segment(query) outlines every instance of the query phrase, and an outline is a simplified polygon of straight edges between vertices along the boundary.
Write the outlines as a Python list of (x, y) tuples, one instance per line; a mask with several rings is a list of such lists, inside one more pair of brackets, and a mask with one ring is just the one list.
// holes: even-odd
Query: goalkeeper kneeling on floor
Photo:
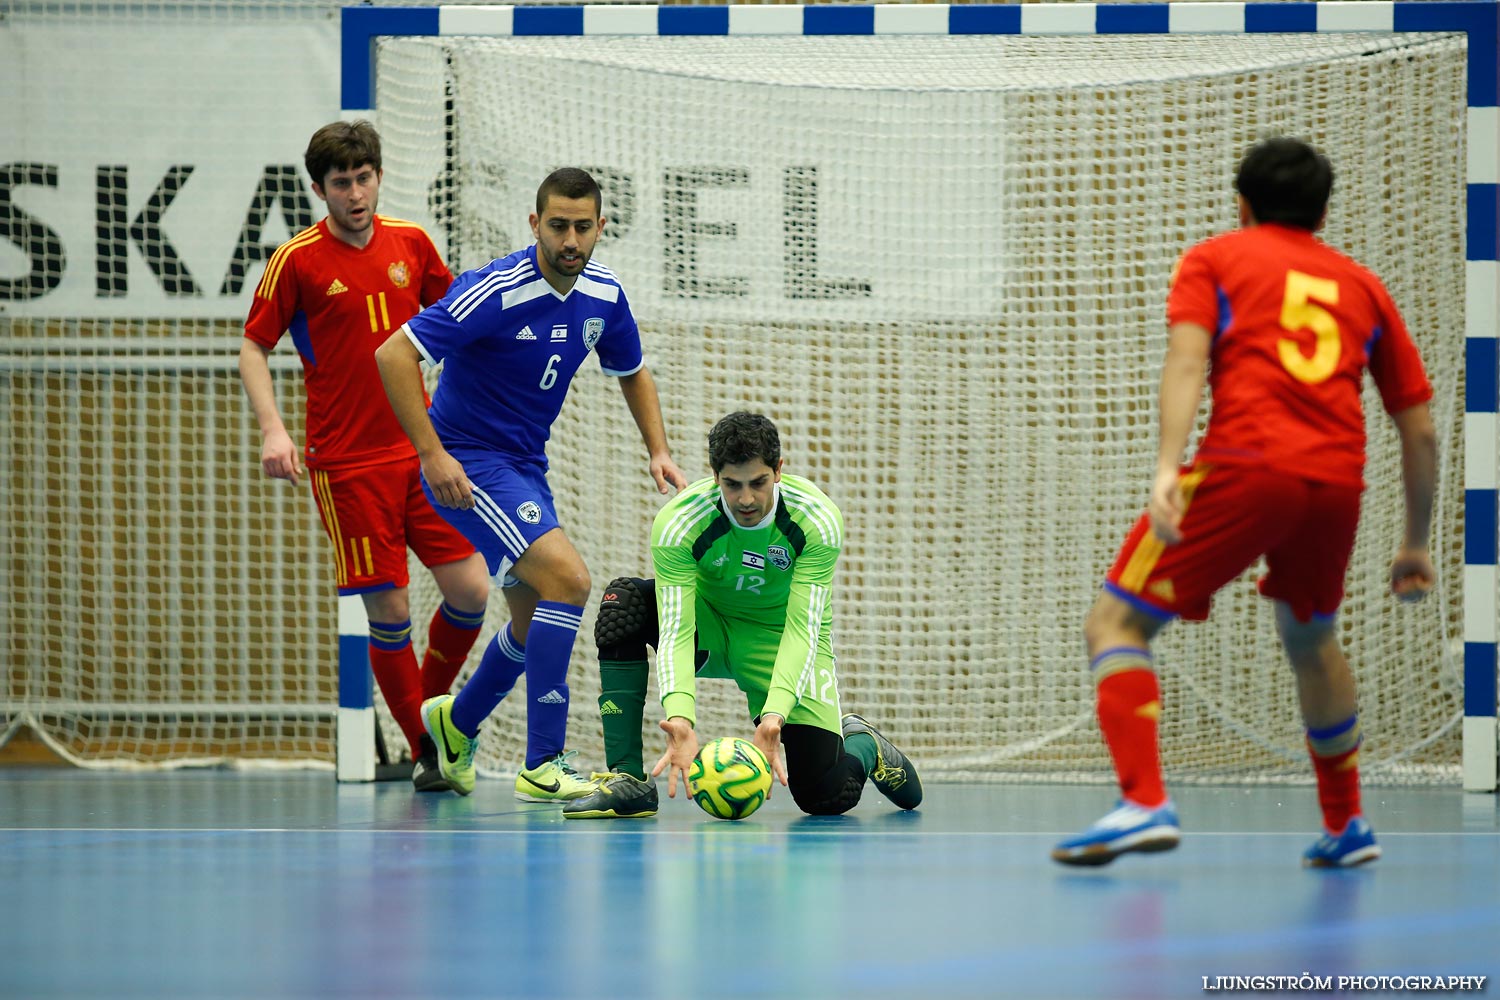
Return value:
[[(608, 767), (595, 792), (564, 805), (565, 818), (637, 818), (655, 815), (659, 803), (654, 777), (666, 771), (669, 797), (686, 778), (699, 746), (695, 723), (695, 685), (697, 677), (731, 677), (745, 694), (756, 743), (803, 813), (840, 815), (857, 805), (867, 778), (898, 807), (914, 810), (922, 800), (921, 782), (910, 759), (858, 714), (841, 714), (832, 643), (832, 578), (843, 540), (843, 517), (834, 503), (809, 480), (783, 475), (778, 431), (766, 416), (738, 411), (721, 419), (709, 433), (709, 459), (714, 475), (688, 486), (656, 514), (650, 539), (655, 579), (617, 578), (607, 585), (596, 624), (601, 674), (600, 702)], [(668, 746), (648, 778), (644, 769), (641, 729), (648, 681), (646, 647), (654, 647)]]

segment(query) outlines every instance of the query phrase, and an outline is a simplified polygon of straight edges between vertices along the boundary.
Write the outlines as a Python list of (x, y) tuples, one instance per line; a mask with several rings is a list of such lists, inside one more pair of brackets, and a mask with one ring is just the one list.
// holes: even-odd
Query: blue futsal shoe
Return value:
[(1114, 810), (1080, 833), (1058, 843), (1051, 855), (1054, 860), (1067, 865), (1095, 866), (1107, 864), (1121, 854), (1129, 852), (1159, 852), (1175, 848), (1179, 841), (1179, 827), (1175, 808), (1170, 799), (1154, 810), (1124, 801)]
[(1373, 861), (1381, 856), (1381, 849), (1377, 843), (1370, 824), (1361, 815), (1350, 818), (1342, 834), (1335, 836), (1326, 832), (1303, 853), (1303, 867), (1350, 867)]

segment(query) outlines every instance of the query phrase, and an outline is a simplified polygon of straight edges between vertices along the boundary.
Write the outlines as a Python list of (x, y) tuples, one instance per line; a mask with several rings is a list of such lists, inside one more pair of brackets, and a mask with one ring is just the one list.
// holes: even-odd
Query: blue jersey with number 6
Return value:
[(409, 320), (404, 331), (429, 364), (445, 363), (429, 413), (445, 449), (496, 451), (545, 465), (545, 447), (574, 375), (590, 351), (596, 351), (603, 372), (616, 377), (639, 371), (643, 362), (637, 326), (617, 277), (601, 264), (590, 260), (567, 294), (559, 294), (540, 273), (534, 245), (460, 275), (443, 298)]

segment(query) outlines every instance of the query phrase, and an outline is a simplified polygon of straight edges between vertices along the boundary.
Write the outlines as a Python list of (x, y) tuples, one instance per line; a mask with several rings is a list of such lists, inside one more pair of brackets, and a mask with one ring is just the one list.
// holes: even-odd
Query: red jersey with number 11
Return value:
[(1387, 290), (1374, 274), (1303, 229), (1263, 223), (1215, 237), (1189, 248), (1179, 265), (1168, 299), (1168, 323), (1195, 323), (1212, 332), (1209, 381), (1213, 403), (1208, 429), (1196, 455), (1199, 461), (1221, 465), (1258, 464), (1314, 481), (1363, 486), (1366, 434), (1361, 399), (1363, 372), (1369, 368), (1387, 411), (1394, 413), (1431, 399), (1432, 390), (1414, 344)]
[(270, 350), (287, 331), (302, 358), (307, 396), (307, 466), (318, 469), (348, 468), (403, 459), (415, 453), (389, 405), (374, 358), (375, 349), (423, 307), (440, 299), (453, 279), (425, 230), (411, 222), (375, 215), (371, 241), (361, 250), (332, 235), (326, 219), (291, 239), (274, 253), (256, 290), (245, 329), (245, 337)]

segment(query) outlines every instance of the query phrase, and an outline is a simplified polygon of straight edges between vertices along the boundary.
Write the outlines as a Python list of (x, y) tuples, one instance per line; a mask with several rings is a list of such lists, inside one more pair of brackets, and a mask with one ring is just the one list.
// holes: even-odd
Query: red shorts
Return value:
[(338, 592), (343, 596), (406, 586), (409, 581), (407, 549), (411, 548), (425, 566), (431, 567), (459, 561), (475, 553), (473, 546), (432, 508), (423, 491), (420, 479), (420, 461), (414, 456), (408, 459), (344, 470), (311, 470), (313, 490), (322, 521), (332, 542)]
[(1161, 542), (1150, 528), (1149, 516), (1143, 515), (1130, 532), (1107, 578), (1106, 588), (1135, 607), (1161, 618), (1178, 616), (1199, 622), (1207, 617), (1213, 595), (1265, 554), (1268, 570), (1258, 583), (1263, 596), (1287, 603), (1299, 622), (1335, 614), (1342, 600), (1344, 581), (1359, 519), (1361, 487), (1321, 483), (1254, 466), (1219, 466), (1198, 464), (1180, 474), (1185, 505), (1181, 542), (1169, 546)]

